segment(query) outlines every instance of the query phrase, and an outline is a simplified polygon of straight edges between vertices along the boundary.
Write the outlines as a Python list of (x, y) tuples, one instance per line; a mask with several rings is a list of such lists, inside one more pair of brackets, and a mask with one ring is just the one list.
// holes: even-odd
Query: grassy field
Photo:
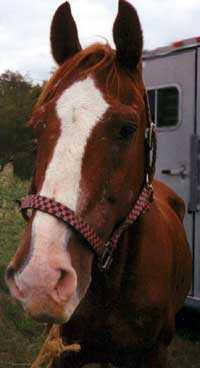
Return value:
[[(14, 200), (21, 197), (27, 192), (28, 186), (28, 182), (23, 182), (12, 175), (12, 166), (7, 166), (5, 170), (0, 174), (0, 368), (23, 367), (30, 367), (45, 337), (47, 327), (27, 319), (22, 309), (10, 296), (4, 281), (4, 275), (5, 269), (10, 259), (14, 253), (20, 241), (24, 226), (24, 221), (18, 211), (17, 206)], [(187, 316), (183, 315), (179, 321), (179, 327), (173, 343), (170, 348), (169, 357), (170, 355), (169, 364), (170, 368), (200, 368), (200, 316), (195, 319), (194, 316)]]
[(7, 368), (17, 366), (22, 363), (24, 367), (29, 367), (40, 345), (45, 329), (46, 328), (26, 318), (22, 309), (9, 295), (4, 279), (5, 269), (11, 257), (13, 256), (18, 245), (24, 228), (24, 223), (14, 199), (20, 198), (25, 194), (28, 188), (28, 183), (25, 183), (14, 177), (12, 173), (12, 166), (8, 165), (2, 173), (0, 173), (0, 367)]

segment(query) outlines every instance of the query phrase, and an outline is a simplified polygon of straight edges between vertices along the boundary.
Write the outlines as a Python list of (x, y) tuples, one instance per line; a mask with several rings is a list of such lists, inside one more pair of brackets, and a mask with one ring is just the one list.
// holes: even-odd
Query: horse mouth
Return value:
[(52, 323), (56, 323), (60, 324), (63, 323), (68, 322), (76, 308), (79, 303), (79, 298), (76, 292), (74, 294), (67, 302), (60, 303), (56, 302), (55, 298), (51, 298), (42, 288), (39, 290), (34, 290), (26, 296), (21, 290), (13, 273), (9, 270), (7, 274), (6, 281), (12, 295), (16, 300), (20, 302), (27, 316), (28, 317), (40, 322)]
[(68, 322), (71, 316), (67, 313), (64, 310), (62, 314), (54, 315), (56, 314), (52, 315), (48, 314), (44, 311), (39, 314), (36, 314), (30, 310), (29, 309), (26, 305), (22, 303), (24, 310), (28, 318), (34, 319), (36, 321), (41, 323), (56, 324), (63, 324)]

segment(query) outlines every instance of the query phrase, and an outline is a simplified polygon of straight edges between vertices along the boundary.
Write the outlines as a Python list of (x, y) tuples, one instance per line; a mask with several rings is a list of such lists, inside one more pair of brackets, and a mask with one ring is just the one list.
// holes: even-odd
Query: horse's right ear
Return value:
[(52, 53), (55, 60), (58, 64), (61, 64), (70, 57), (76, 53), (81, 50), (81, 46), (79, 40), (76, 24), (72, 15), (70, 6), (68, 2), (61, 4), (54, 15), (51, 26), (51, 31), (50, 36)]
[(141, 58), (142, 54), (143, 42), (143, 38), (141, 26), (139, 18), (135, 9), (128, 1), (124, 0), (119, 0), (119, 8), (117, 16), (114, 25), (113, 30), (113, 34), (114, 40), (116, 47), (116, 56), (118, 61), (121, 66), (125, 68), (131, 72), (136, 68)]

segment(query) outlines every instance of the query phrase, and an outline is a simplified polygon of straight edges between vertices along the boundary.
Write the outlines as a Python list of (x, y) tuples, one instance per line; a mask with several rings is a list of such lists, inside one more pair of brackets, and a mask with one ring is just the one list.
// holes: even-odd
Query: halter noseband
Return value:
[[(92, 250), (97, 254), (99, 267), (103, 271), (108, 270), (112, 262), (114, 250), (116, 249), (119, 239), (124, 231), (137, 220), (139, 216), (147, 211), (150, 207), (153, 200), (153, 189), (151, 184), (155, 169), (156, 145), (154, 124), (152, 123), (147, 94), (145, 92), (145, 104), (147, 116), (146, 141), (146, 182), (133, 208), (126, 218), (112, 234), (110, 240), (106, 242), (97, 234), (95, 230), (71, 209), (52, 198), (48, 198), (37, 194), (31, 194), (23, 198), (20, 202), (20, 209), (23, 216), (28, 221), (27, 210), (30, 208), (44, 212), (49, 214), (64, 222), (83, 237), (87, 242)], [(151, 151), (153, 152), (151, 156)]]

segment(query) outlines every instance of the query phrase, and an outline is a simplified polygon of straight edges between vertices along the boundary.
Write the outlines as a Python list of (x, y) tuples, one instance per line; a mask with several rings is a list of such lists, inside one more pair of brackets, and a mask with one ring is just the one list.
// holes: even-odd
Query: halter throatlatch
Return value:
[(112, 234), (110, 239), (106, 242), (98, 235), (94, 228), (87, 223), (71, 209), (52, 198), (48, 198), (37, 194), (31, 194), (27, 196), (20, 201), (20, 208), (23, 216), (26, 220), (28, 219), (27, 210), (31, 208), (35, 210), (38, 210), (49, 214), (64, 222), (85, 239), (91, 249), (95, 252), (98, 257), (99, 268), (103, 271), (108, 270), (112, 262), (114, 250), (116, 249), (118, 242), (123, 232), (132, 224), (137, 220), (139, 216), (149, 210), (151, 203), (153, 200), (153, 189), (151, 184), (155, 169), (156, 146), (156, 142), (154, 125), (151, 120), (151, 117), (147, 95), (145, 93), (145, 102), (147, 117), (147, 124), (145, 142), (146, 164), (146, 179), (142, 190), (132, 210), (125, 219)]

